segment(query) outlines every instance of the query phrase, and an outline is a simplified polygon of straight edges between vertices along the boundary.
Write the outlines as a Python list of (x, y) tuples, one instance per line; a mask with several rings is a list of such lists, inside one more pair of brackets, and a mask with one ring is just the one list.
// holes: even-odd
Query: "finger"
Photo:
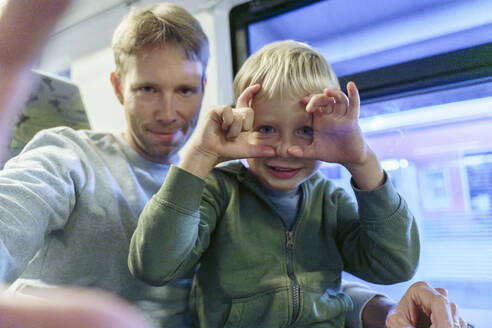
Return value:
[(323, 93), (325, 95), (329, 97), (333, 97), (335, 100), (337, 104), (345, 103), (348, 107), (349, 100), (347, 96), (341, 90), (332, 88), (326, 88)]
[(446, 297), (448, 297), (448, 291), (446, 289), (442, 288), (436, 288), (434, 289), (442, 295)]
[(308, 104), (306, 106), (306, 110), (308, 113), (312, 113), (321, 108), (326, 113), (328, 113), (332, 111), (336, 101), (333, 97), (327, 96), (323, 94), (317, 94), (312, 96), (309, 100)]
[(235, 113), (234, 115), (233, 122), (229, 127), (227, 134), (227, 138), (229, 139), (233, 139), (237, 137), (238, 137), (241, 132), (243, 124), (243, 118), (241, 114)]
[(234, 120), (234, 116), (232, 108), (228, 106), (229, 107), (223, 107), (221, 118), (222, 118), (221, 128), (225, 131), (228, 131), (230, 127)]
[(238, 108), (237, 111), (241, 116), (242, 118), (242, 130), (240, 131), (246, 132), (244, 131), (249, 131), (252, 129), (254, 121), (254, 113), (253, 109), (248, 107), (249, 108)]
[(253, 98), (261, 89), (261, 85), (260, 84), (256, 84), (246, 88), (237, 99), (236, 107), (239, 108), (246, 107), (250, 107), (250, 104)]
[(347, 90), (349, 101), (349, 108), (348, 110), (350, 114), (349, 115), (354, 118), (358, 118), (360, 113), (360, 99), (358, 89), (356, 85), (353, 81), (350, 81), (347, 85)]
[(438, 322), (441, 323), (451, 325), (452, 321), (451, 308), (447, 297), (441, 294), (425, 282), (417, 282), (410, 287), (412, 291), (411, 296), (412, 301), (416, 304), (418, 304), (423, 311), (428, 314), (430, 313), (431, 321), (434, 323)]
[(309, 146), (305, 147), (304, 147), (296, 145), (295, 146), (291, 146), (287, 149), (287, 153), (291, 156), (299, 158), (316, 159), (317, 159), (316, 154), (317, 156), (317, 153), (314, 148)]
[(260, 145), (246, 144), (242, 151), (243, 155), (240, 157), (245, 158), (267, 157), (273, 157), (277, 154), (274, 148), (270, 146), (264, 145)]
[(386, 328), (415, 328), (415, 326), (414, 326), (400, 314), (397, 312), (390, 312), (390, 314), (387, 318), (385, 324)]
[(335, 89), (330, 89), (328, 88), (324, 90), (324, 94), (327, 96), (333, 97), (335, 100), (335, 105), (333, 109), (333, 112), (337, 114), (342, 116), (345, 115), (349, 107), (349, 99), (341, 90)]
[(232, 123), (232, 108), (229, 106), (221, 106), (210, 109), (210, 113), (211, 119), (216, 122), (223, 130), (227, 130), (229, 125)]
[[(464, 320), (460, 315), (458, 306), (453, 302), (450, 302), (451, 314), (452, 314), (453, 322), (457, 323), (459, 324), (461, 328), (466, 328), (467, 326), (466, 322)], [(442, 288), (435, 288), (435, 290), (439, 292), (442, 296), (448, 297), (448, 292), (446, 289)]]
[(288, 148), (287, 151), (288, 154), (294, 157), (298, 157), (302, 158), (304, 156), (304, 152), (302, 148), (303, 147), (297, 146), (292, 146)]
[(453, 318), (453, 323), (457, 323), (461, 328), (466, 328), (466, 324), (464, 320), (462, 319), (460, 315), (458, 306), (453, 302), (450, 302), (451, 311)]
[(309, 102), (313, 95), (311, 94), (302, 98), (301, 99), (300, 101), (302, 105), (306, 106)]

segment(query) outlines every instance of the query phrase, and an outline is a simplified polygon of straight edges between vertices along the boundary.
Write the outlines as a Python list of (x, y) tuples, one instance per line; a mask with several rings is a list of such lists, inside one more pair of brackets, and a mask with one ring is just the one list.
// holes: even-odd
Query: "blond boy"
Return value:
[[(190, 298), (190, 309), (198, 327), (273, 327), (296, 326), (343, 327), (345, 314), (352, 306), (350, 299), (340, 291), (341, 270), (347, 271), (369, 281), (388, 284), (407, 280), (412, 277), (418, 263), (419, 243), (415, 222), (404, 201), (393, 189), (374, 154), (365, 141), (358, 125), (359, 99), (355, 83), (348, 83), (348, 98), (339, 90), (336, 76), (321, 55), (306, 44), (290, 41), (269, 44), (247, 60), (237, 75), (234, 84), (237, 100), (237, 109), (225, 106), (212, 109), (178, 167), (172, 167), (162, 188), (145, 207), (131, 241), (129, 262), (132, 273), (147, 282), (158, 285), (174, 280), (199, 263)], [(321, 161), (340, 163), (350, 171), (357, 204), (341, 189), (317, 173)], [(235, 158), (247, 158), (247, 166), (238, 161), (214, 168), (218, 163)]]

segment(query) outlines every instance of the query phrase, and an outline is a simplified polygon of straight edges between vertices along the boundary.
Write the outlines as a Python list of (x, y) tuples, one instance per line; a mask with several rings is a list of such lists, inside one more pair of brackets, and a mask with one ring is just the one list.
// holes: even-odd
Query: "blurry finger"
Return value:
[(245, 89), (238, 98), (236, 106), (238, 108), (246, 107), (250, 107), (250, 104), (255, 94), (256, 94), (261, 90), (261, 86), (260, 84), (257, 84), (250, 86)]
[(318, 110), (317, 110), (320, 114), (327, 115), (332, 114), (335, 110), (335, 108), (336, 104), (334, 99), (333, 98), (329, 98), (332, 102), (326, 105), (318, 107)]
[(311, 95), (306, 96), (302, 98), (301, 99), (300, 101), (302, 105), (306, 106), (309, 102), (313, 95), (309, 94)]
[(437, 288), (434, 289), (439, 292), (442, 295), (447, 297), (448, 295), (448, 291), (446, 289), (437, 287)]
[(267, 157), (272, 157), (276, 155), (275, 149), (273, 147), (265, 145), (255, 145), (249, 144), (244, 147), (242, 151), (243, 155), (240, 157), (245, 158)]
[(450, 302), (451, 311), (453, 319), (453, 324), (456, 325), (454, 326), (459, 325), (460, 328), (466, 328), (467, 325), (466, 324), (462, 317), (461, 317), (458, 306), (453, 302)]

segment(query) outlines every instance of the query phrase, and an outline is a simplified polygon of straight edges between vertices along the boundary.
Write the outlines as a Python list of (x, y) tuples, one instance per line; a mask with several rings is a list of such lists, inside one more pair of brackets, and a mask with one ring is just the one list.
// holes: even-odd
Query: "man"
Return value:
[(115, 31), (113, 46), (117, 70), (110, 76), (116, 95), (124, 107), (129, 129), (122, 135), (58, 128), (41, 132), (26, 146), (22, 154), (10, 160), (0, 174), (0, 260), (0, 276), (2, 281), (15, 284), (9, 289), (22, 294), (29, 294), (45, 285), (74, 285), (86, 287), (96, 287), (113, 292), (139, 306), (156, 326), (183, 326), (188, 288), (186, 279), (158, 289), (132, 278), (127, 266), (128, 245), (141, 209), (160, 186), (171, 163), (178, 161), (177, 152), (189, 137), (196, 123), (206, 81), (205, 74), (209, 54), (208, 41), (198, 22), (182, 8), (167, 3), (131, 12)]
[[(10, 289), (24, 295), (36, 295), (47, 285), (74, 285), (100, 288), (117, 294), (139, 306), (155, 326), (180, 327), (185, 325), (186, 299), (188, 288), (186, 279), (158, 288), (146, 285), (134, 279), (129, 273), (126, 262), (129, 242), (141, 209), (161, 185), (170, 165), (178, 160), (177, 151), (186, 141), (195, 126), (206, 82), (205, 71), (208, 60), (208, 41), (198, 22), (180, 7), (162, 4), (131, 12), (116, 30), (113, 43), (117, 70), (110, 76), (115, 93), (124, 107), (129, 129), (122, 135), (83, 131), (77, 132), (67, 128), (50, 129), (37, 135), (21, 155), (8, 162), (0, 175), (0, 281), (13, 284)], [(31, 1), (18, 0), (8, 2), (0, 24), (0, 65), (2, 84), (16, 91), (27, 89), (20, 79), (35, 56), (67, 1), (43, 0), (44, 5), (52, 4), (51, 10), (41, 11), (33, 10)], [(3, 126), (10, 126), (19, 104), (20, 94), (0, 91), (0, 104)], [(68, 311), (58, 299), (49, 319), (57, 320), (56, 312)], [(0, 304), (8, 303), (10, 299), (6, 296)], [(16, 40), (32, 41), (19, 44)], [(9, 49), (19, 49), (13, 55)], [(381, 298), (373, 298), (372, 304)]]

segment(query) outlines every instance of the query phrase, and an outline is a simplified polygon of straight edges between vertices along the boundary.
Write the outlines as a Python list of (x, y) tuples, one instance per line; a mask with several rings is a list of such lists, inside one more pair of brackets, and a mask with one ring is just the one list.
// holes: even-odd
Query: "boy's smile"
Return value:
[(280, 179), (288, 179), (293, 177), (300, 172), (301, 169), (297, 168), (289, 168), (278, 166), (270, 166), (266, 165), (269, 167), (269, 173)]
[(262, 184), (268, 188), (280, 191), (289, 191), (295, 189), (315, 173), (320, 164), (317, 160), (292, 157), (288, 153), (288, 149), (294, 145), (303, 147), (311, 144), (313, 140), (312, 115), (306, 112), (305, 107), (298, 99), (280, 100), (275, 99), (267, 100), (255, 97), (252, 106), (254, 110), (254, 122), (251, 137), (251, 143), (272, 146), (276, 151), (276, 157), (256, 158), (248, 158), (249, 170), (255, 175)]

